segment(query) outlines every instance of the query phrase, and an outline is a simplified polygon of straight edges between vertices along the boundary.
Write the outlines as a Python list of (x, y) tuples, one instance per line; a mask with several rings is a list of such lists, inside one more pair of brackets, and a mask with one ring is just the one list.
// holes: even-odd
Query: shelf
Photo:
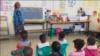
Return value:
[(24, 22), (26, 23), (24, 24), (43, 24), (47, 22), (45, 21), (36, 21), (28, 20)]
[(0, 27), (0, 31), (5, 31), (9, 29), (6, 27)]
[(5, 39), (9, 39), (9, 36), (7, 35), (0, 35), (0, 40)]
[(48, 30), (43, 29), (45, 30), (41, 29), (35, 29), (33, 30), (25, 30), (28, 32), (47, 32)]

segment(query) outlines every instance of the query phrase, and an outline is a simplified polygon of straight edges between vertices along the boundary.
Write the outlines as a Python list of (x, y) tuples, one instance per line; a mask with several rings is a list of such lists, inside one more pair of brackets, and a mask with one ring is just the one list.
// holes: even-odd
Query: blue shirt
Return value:
[(19, 21), (18, 20), (17, 12), (20, 11), (21, 15), (19, 16), (21, 16), (20, 20), (21, 20), (23, 24), (24, 22), (24, 17), (22, 11), (20, 9), (16, 9), (15, 8), (13, 17), (14, 19), (14, 25), (18, 25)]

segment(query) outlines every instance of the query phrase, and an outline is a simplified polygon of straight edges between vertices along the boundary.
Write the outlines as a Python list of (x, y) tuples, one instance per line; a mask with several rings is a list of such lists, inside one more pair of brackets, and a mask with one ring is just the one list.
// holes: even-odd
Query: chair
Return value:
[(66, 48), (69, 46), (69, 43), (63, 43), (65, 44), (61, 44), (61, 47), (60, 52), (62, 55), (63, 56), (67, 56)]
[(22, 56), (23, 54), (23, 48), (21, 49), (16, 51), (12, 51), (11, 55), (14, 56)]
[(38, 47), (36, 50), (36, 56), (50, 56), (51, 52), (51, 47), (49, 46), (44, 47), (39, 49)]

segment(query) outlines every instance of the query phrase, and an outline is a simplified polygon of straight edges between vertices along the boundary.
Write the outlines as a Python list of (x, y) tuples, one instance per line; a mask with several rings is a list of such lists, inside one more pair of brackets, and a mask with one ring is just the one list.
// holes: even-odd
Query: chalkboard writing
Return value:
[(21, 9), (25, 17), (25, 19), (43, 19), (43, 8), (39, 7), (22, 7)]

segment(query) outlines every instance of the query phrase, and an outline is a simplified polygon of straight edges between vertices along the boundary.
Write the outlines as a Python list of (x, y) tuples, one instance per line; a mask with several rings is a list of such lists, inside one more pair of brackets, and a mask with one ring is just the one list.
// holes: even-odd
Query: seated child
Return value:
[(72, 42), (74, 42), (74, 46), (76, 49), (77, 50), (72, 52), (68, 55), (71, 56), (85, 56), (85, 52), (82, 50), (82, 46), (83, 47), (85, 43), (84, 44), (84, 40), (80, 39), (76, 39)]
[(58, 51), (60, 51), (60, 47), (61, 47), (60, 43), (56, 41), (55, 40), (52, 44), (52, 54), (49, 56), (62, 56), (60, 52)]
[(37, 48), (41, 48), (47, 46), (51, 46), (48, 44), (50, 43), (46, 41), (46, 35), (45, 34), (41, 34), (39, 37), (39, 38), (41, 42), (39, 44), (38, 42)]
[(90, 36), (87, 40), (87, 45), (84, 50), (85, 50), (85, 56), (98, 56), (98, 49), (96, 45), (95, 46), (96, 41), (95, 38), (91, 37)]
[(60, 32), (59, 35), (59, 40), (60, 44), (68, 43), (67, 42), (67, 40), (63, 38), (65, 38), (65, 33), (64, 32)]
[(69, 44), (65, 38), (65, 33), (64, 32), (60, 32), (59, 35), (59, 42), (61, 45), (60, 53), (64, 56), (68, 55), (66, 53), (66, 49), (69, 45)]
[(32, 56), (33, 54), (33, 49), (30, 47), (24, 47), (23, 52), (23, 56)]
[[(40, 43), (38, 43), (36, 48), (36, 56), (46, 55), (47, 54), (47, 52), (45, 52), (45, 50), (48, 50), (48, 47), (50, 47), (50, 45), (49, 42), (46, 41), (46, 35), (45, 34), (42, 34), (39, 36), (39, 39), (40, 39)], [(41, 48), (45, 48), (45, 50)], [(43, 54), (45, 52), (46, 54)], [(46, 49), (45, 47), (47, 47)], [(40, 49), (42, 49), (41, 51)], [(44, 52), (43, 51), (44, 50)], [(49, 51), (48, 51), (49, 52)], [(50, 54), (49, 55), (50, 55)]]
[(31, 47), (31, 40), (30, 42), (27, 38), (28, 36), (27, 31), (22, 31), (20, 32), (21, 36), (21, 41), (18, 42), (16, 48), (17, 46), (17, 50), (18, 50), (24, 47), (24, 46), (28, 46)]
[(17, 50), (15, 50), (11, 52), (12, 56), (21, 56), (23, 53), (23, 48), (26, 47), (31, 47), (31, 40), (30, 42), (27, 38), (28, 36), (27, 31), (22, 31), (20, 32), (21, 36), (21, 41), (18, 42), (16, 48), (17, 46)]

